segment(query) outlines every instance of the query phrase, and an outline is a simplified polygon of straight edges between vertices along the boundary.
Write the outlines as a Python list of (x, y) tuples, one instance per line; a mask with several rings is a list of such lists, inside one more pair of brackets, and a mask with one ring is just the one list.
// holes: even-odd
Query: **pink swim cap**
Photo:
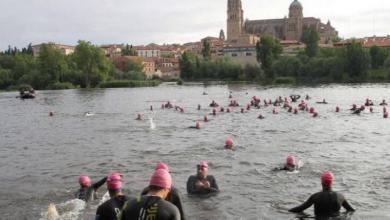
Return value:
[(169, 172), (169, 168), (168, 165), (162, 162), (160, 162), (156, 165), (155, 170), (162, 169), (163, 169)]
[(227, 138), (225, 142), (225, 145), (229, 146), (233, 146), (234, 144), (234, 142), (232, 138)]
[(289, 155), (286, 160), (286, 164), (290, 166), (295, 166), (296, 165), (296, 161), (294, 156), (290, 155)]
[(334, 177), (333, 173), (329, 171), (326, 171), (322, 174), (321, 179), (322, 185), (325, 186), (329, 187), (333, 184), (334, 178)]
[(155, 171), (150, 180), (149, 185), (152, 186), (157, 186), (166, 189), (170, 189), (172, 185), (172, 180), (171, 176), (167, 170), (161, 169), (159, 169)]
[(208, 163), (205, 161), (200, 161), (198, 165), (199, 166), (203, 167), (208, 168)]
[(122, 178), (120, 174), (118, 173), (112, 173), (107, 179), (106, 184), (107, 182), (107, 188), (110, 190), (117, 190), (122, 188)]
[(84, 175), (80, 175), (79, 178), (79, 184), (84, 187), (87, 187), (91, 185), (91, 180), (88, 176)]

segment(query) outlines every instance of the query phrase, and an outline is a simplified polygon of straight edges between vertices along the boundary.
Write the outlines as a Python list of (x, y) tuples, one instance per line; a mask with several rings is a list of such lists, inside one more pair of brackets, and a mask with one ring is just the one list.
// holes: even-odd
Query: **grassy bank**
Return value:
[(151, 87), (158, 86), (161, 82), (157, 80), (149, 80), (145, 81), (133, 80), (115, 80), (111, 81), (108, 81), (100, 83), (98, 87), (103, 88), (124, 88), (143, 87)]

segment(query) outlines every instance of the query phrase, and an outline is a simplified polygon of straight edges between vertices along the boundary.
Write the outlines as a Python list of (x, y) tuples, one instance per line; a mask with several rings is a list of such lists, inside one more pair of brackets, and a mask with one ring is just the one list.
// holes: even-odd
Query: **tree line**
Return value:
[[(118, 70), (114, 67), (113, 62), (106, 57), (102, 49), (86, 41), (79, 41), (73, 54), (68, 55), (64, 55), (55, 45), (50, 43), (41, 45), (38, 58), (33, 57), (31, 44), (20, 50), (15, 47), (10, 47), (5, 51), (0, 54), (0, 89), (9, 89), (16, 88), (20, 85), (30, 85), (36, 89), (64, 89), (77, 87), (86, 88), (97, 87), (100, 83), (115, 80), (145, 80), (146, 78), (142, 70), (142, 63), (138, 63), (134, 61), (129, 61), (123, 71)], [(124, 51), (127, 54), (131, 55), (135, 52), (131, 47), (127, 46)]]
[(307, 28), (304, 32), (302, 40), (306, 47), (293, 56), (289, 56), (283, 55), (283, 49), (279, 40), (269, 36), (263, 36), (260, 41), (256, 43), (256, 57), (259, 65), (250, 65), (242, 66), (233, 62), (228, 58), (223, 58), (211, 59), (211, 55), (210, 46), (207, 42), (203, 42), (202, 57), (188, 52), (184, 53), (180, 61), (181, 77), (186, 80), (193, 80), (214, 79), (221, 80), (225, 79), (230, 80), (246, 80), (250, 81), (255, 80), (266, 84), (278, 82), (301, 83), (349, 83), (372, 82), (386, 82), (390, 81), (390, 49), (374, 46), (370, 48), (364, 48), (361, 43), (354, 41), (344, 47), (336, 48), (319, 48), (319, 36), (315, 29)]

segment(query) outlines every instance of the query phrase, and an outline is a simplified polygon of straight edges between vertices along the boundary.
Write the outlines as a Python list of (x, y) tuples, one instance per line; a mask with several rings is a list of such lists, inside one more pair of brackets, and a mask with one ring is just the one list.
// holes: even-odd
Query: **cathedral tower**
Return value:
[(239, 37), (243, 34), (243, 21), (244, 23), (242, 5), (241, 0), (228, 0), (227, 21), (227, 40), (230, 41), (237, 41)]
[(298, 0), (294, 0), (291, 4), (289, 10), (289, 18), (287, 19), (287, 23), (285, 29), (286, 36), (286, 40), (292, 40), (301, 41), (302, 36), (303, 32), (303, 8), (301, 4)]

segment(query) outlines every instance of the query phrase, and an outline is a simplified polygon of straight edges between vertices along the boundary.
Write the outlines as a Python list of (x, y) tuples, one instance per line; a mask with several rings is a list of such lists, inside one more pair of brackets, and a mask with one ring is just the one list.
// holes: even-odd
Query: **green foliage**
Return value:
[(132, 71), (128, 71), (130, 72), (117, 72), (115, 78), (115, 79), (124, 80), (138, 80), (143, 81), (141, 80), (146, 80), (146, 75), (142, 72)]
[(211, 47), (210, 43), (206, 40), (204, 40), (203, 43), (202, 51), (202, 55), (205, 60), (210, 60), (211, 58)]
[(74, 63), (76, 69), (80, 70), (83, 76), (83, 80), (84, 81), (80, 82), (81, 86), (86, 88), (93, 87), (97, 86), (100, 82), (107, 80), (113, 72), (113, 66), (111, 62), (105, 57), (103, 51), (99, 48), (93, 45), (89, 42), (83, 41), (79, 41), (79, 43), (76, 47), (74, 52), (72, 55), (72, 60)]
[(308, 57), (314, 57), (317, 55), (318, 51), (318, 43), (320, 39), (319, 36), (318, 32), (313, 28), (311, 27), (304, 29), (303, 38), (303, 43), (307, 44), (306, 45), (305, 52)]
[(274, 62), (272, 69), (274, 73), (277, 76), (285, 76), (298, 77), (301, 64), (298, 58), (294, 57), (281, 57), (280, 59)]
[(58, 82), (53, 84), (52, 84), (47, 87), (48, 89), (53, 90), (59, 90), (74, 89), (75, 87), (72, 83), (68, 82), (62, 83)]
[(143, 81), (131, 80), (115, 80), (111, 81), (101, 82), (99, 85), (100, 88), (118, 88), (137, 87), (149, 87), (158, 86), (160, 83), (160, 81), (154, 80)]
[(40, 50), (39, 56), (38, 58), (39, 68), (41, 73), (50, 77), (50, 82), (52, 83), (56, 83), (62, 81), (63, 81), (63, 77), (68, 71), (68, 64), (66, 61), (65, 55), (62, 54), (60, 50), (56, 49), (54, 45), (52, 44), (42, 44)]
[(142, 72), (143, 70), (143, 66), (142, 62), (134, 60), (129, 60), (126, 64), (125, 68), (124, 66), (124, 71), (127, 72), (134, 71), (138, 72)]
[(256, 47), (256, 53), (258, 62), (260, 62), (262, 67), (266, 74), (266, 78), (273, 79), (274, 76), (272, 71), (271, 70), (272, 65), (274, 61), (274, 60), (278, 58), (282, 51), (282, 47), (278, 39), (276, 39), (270, 36), (263, 36), (259, 42), (257, 42)]
[(296, 83), (296, 79), (293, 77), (276, 77), (274, 81), (275, 84), (294, 84)]
[(378, 69), (376, 68), (382, 67), (388, 55), (387, 51), (384, 49), (380, 47), (376, 46), (372, 46), (369, 51), (371, 58), (371, 62), (373, 70), (374, 69)]
[(390, 53), (389, 55), (384, 62), (384, 67), (389, 68), (390, 68)]
[(369, 71), (368, 76), (368, 80), (371, 82), (375, 82), (382, 83), (387, 81), (390, 80), (389, 75), (390, 77), (390, 69), (387, 69), (384, 68), (380, 69), (373, 69)]
[(7, 69), (1, 69), (0, 67), (0, 89), (5, 89), (12, 85), (13, 83), (12, 74), (11, 76), (11, 71)]
[(137, 54), (135, 50), (134, 50), (132, 45), (129, 46), (127, 43), (126, 46), (124, 49), (123, 48), (121, 52), (123, 56), (136, 56)]
[(364, 49), (360, 43), (352, 42), (351, 44), (346, 47), (346, 55), (345, 53), (346, 61), (346, 71), (347, 71), (352, 82), (361, 82), (365, 80), (367, 76), (367, 72), (370, 66), (370, 62), (371, 62), (369, 53)]

